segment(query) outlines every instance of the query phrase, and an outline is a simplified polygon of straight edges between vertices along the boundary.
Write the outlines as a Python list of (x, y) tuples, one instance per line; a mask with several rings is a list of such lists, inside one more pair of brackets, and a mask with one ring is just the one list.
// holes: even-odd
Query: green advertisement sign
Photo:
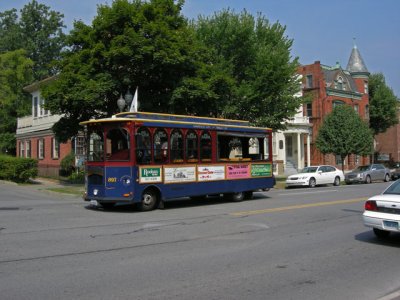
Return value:
[(160, 167), (155, 167), (151, 168), (145, 167), (147, 168), (141, 168), (140, 171), (140, 183), (157, 182), (161, 182), (162, 178), (161, 169)]
[(254, 177), (261, 177), (272, 176), (271, 165), (272, 164), (252, 164), (251, 167), (251, 176)]

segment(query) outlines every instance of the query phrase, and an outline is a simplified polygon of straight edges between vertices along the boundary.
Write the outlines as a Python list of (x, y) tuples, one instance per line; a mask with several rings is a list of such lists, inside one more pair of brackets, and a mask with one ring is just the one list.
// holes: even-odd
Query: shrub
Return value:
[(60, 175), (63, 176), (69, 176), (74, 173), (75, 167), (75, 157), (74, 153), (70, 152), (69, 154), (62, 159), (60, 166), (61, 167), (60, 171)]
[(21, 158), (13, 157), (5, 155), (0, 155), (0, 179), (13, 181), (18, 183), (23, 182), (27, 182), (31, 178), (35, 178), (38, 173), (38, 164), (37, 160), (29, 158)]
[(83, 171), (78, 171), (80, 172), (74, 172), (68, 177), (68, 181), (71, 183), (84, 183), (85, 176)]

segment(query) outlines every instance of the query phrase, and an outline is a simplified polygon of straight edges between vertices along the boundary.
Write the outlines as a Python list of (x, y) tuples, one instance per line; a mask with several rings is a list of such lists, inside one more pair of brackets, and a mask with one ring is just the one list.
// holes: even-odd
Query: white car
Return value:
[(391, 232), (400, 232), (400, 179), (393, 183), (382, 193), (369, 199), (365, 203), (365, 210), (363, 214), (363, 221), (365, 226), (372, 227), (374, 232), (377, 237), (382, 238), (388, 237)]
[(314, 187), (317, 185), (328, 184), (332, 184), (336, 186), (340, 185), (340, 181), (344, 181), (344, 175), (342, 171), (333, 166), (325, 165), (315, 166), (306, 167), (299, 173), (294, 175), (290, 175), (286, 180), (286, 187), (299, 186), (305, 186)]

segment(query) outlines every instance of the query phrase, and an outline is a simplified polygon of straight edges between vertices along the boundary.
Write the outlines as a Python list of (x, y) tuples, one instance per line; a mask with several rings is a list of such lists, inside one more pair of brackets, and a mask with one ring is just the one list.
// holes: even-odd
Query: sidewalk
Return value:
[(44, 190), (61, 193), (76, 195), (80, 196), (83, 194), (84, 190), (84, 184), (73, 184), (65, 182), (60, 180), (47, 178), (38, 177), (30, 180), (28, 184), (25, 184), (25, 186), (28, 186), (38, 190)]

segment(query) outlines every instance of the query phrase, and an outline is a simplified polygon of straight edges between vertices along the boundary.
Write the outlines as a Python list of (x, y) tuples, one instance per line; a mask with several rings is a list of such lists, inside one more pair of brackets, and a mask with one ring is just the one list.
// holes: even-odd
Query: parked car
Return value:
[(305, 186), (314, 187), (317, 185), (328, 184), (332, 184), (336, 186), (340, 185), (340, 182), (344, 180), (344, 175), (342, 171), (333, 166), (325, 165), (315, 166), (306, 167), (299, 173), (294, 175), (290, 175), (286, 180), (286, 187), (299, 186)]
[(390, 171), (391, 179), (394, 180), (399, 179), (400, 177), (400, 162), (395, 162), (390, 165)]
[(376, 236), (380, 238), (388, 237), (391, 232), (400, 232), (400, 180), (398, 180), (393, 183), (385, 190), (381, 194), (368, 199), (365, 203), (364, 207), (363, 220), (365, 226), (372, 227)]
[(370, 183), (373, 181), (381, 180), (386, 182), (390, 180), (390, 170), (381, 164), (371, 164), (369, 165), (360, 166), (355, 169), (349, 173), (345, 174), (345, 180), (347, 184), (358, 183), (364, 182), (365, 183)]

